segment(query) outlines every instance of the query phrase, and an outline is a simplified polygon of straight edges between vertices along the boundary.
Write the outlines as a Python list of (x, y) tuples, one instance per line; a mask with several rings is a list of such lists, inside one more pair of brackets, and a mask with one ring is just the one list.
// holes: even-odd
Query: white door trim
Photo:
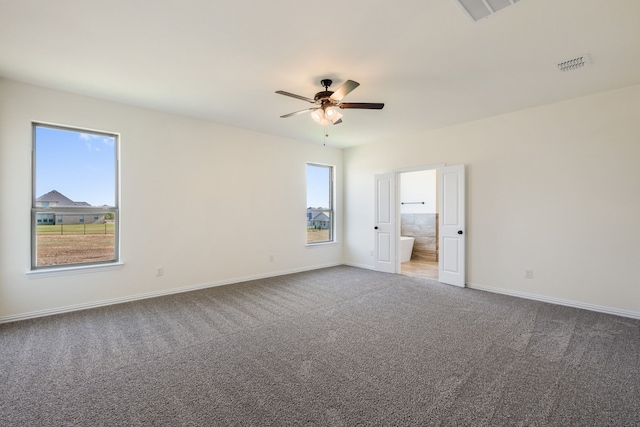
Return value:
[(427, 165), (410, 167), (402, 168), (398, 168), (393, 170), (393, 171), (396, 175), (396, 177), (399, 173), (410, 172), (414, 172), (418, 171), (431, 170), (441, 168), (446, 166), (446, 164), (444, 163), (435, 163)]

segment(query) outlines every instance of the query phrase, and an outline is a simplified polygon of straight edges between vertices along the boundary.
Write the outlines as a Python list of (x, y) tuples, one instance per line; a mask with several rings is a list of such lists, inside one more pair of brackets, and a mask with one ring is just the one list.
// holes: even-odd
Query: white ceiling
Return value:
[[(349, 147), (473, 120), (584, 95), (640, 83), (640, 0), (523, 0), (479, 22), (472, 22), (453, 0), (391, 2), (387, 0), (357, 0), (329, 3), (295, 0), (250, 1), (192, 0), (108, 0), (0, 0), (0, 75), (6, 78), (311, 142), (322, 143), (324, 130), (306, 114), (283, 119), (278, 116), (310, 107), (309, 103), (273, 93), (282, 90), (309, 97), (321, 90), (320, 79), (333, 78), (333, 90), (349, 78), (362, 84), (343, 100), (349, 102), (385, 102), (384, 110), (343, 110), (343, 124), (328, 127), (327, 145)], [(592, 65), (572, 72), (559, 72), (554, 64), (587, 53)]]

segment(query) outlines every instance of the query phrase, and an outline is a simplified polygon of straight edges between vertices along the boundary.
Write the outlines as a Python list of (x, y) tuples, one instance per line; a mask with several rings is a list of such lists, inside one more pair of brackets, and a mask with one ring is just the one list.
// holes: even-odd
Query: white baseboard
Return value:
[(101, 307), (139, 300), (169, 295), (231, 284), (261, 279), (314, 270), (342, 265), (342, 262), (320, 265), (279, 271), (218, 281), (163, 290), (104, 300), (36, 311), (21, 314), (5, 316), (0, 317), (0, 324), (65, 313)]
[(620, 309), (592, 304), (576, 301), (557, 298), (511, 290), (478, 284), (468, 283), (466, 285), (467, 288), (485, 291), (513, 296), (533, 300), (582, 309), (636, 319), (640, 319), (640, 312)]
[(374, 270), (374, 266), (372, 265), (363, 264), (350, 262), (345, 262), (341, 264), (344, 265), (354, 267), (371, 270)]

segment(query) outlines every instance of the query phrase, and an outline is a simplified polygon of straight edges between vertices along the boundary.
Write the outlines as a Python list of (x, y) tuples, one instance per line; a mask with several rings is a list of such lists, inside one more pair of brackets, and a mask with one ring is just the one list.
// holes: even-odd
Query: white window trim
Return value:
[(26, 272), (27, 277), (34, 279), (80, 274), (101, 272), (108, 271), (119, 270), (124, 267), (124, 263), (120, 261), (114, 262), (106, 262), (102, 264), (97, 263), (84, 265), (63, 265), (59, 267), (52, 268), (42, 267), (32, 270)]
[[(331, 205), (330, 209), (332, 218), (331, 223), (331, 240), (319, 242), (310, 242), (306, 241), (304, 246), (311, 247), (315, 247), (325, 245), (331, 245), (337, 243), (336, 234), (336, 214), (335, 205), (336, 201), (335, 196), (335, 188), (336, 166), (334, 165), (320, 163), (316, 162), (309, 161), (304, 164), (307, 166), (311, 165), (312, 166), (325, 167), (330, 168), (331, 173), (330, 176), (330, 193), (329, 197), (330, 199)], [(307, 179), (305, 184), (308, 185)], [(308, 191), (308, 188), (305, 189)]]
[(312, 243), (307, 242), (305, 246), (308, 247), (315, 247), (331, 245), (336, 245), (337, 243), (335, 239), (333, 241), (317, 242), (310, 242)]
[[(32, 192), (32, 198), (30, 219), (31, 225), (31, 251), (29, 269), (26, 276), (33, 277), (49, 277), (98, 271), (121, 269), (123, 265), (120, 254), (120, 147), (121, 135), (116, 132), (85, 128), (40, 121), (32, 121), (32, 162), (31, 166)], [(52, 207), (36, 207), (36, 196), (35, 187), (36, 183), (35, 176), (36, 172), (35, 133), (38, 126), (83, 133), (88, 133), (109, 136), (115, 138), (115, 184), (115, 206), (107, 208), (98, 207), (84, 208), (93, 212), (98, 209), (115, 213), (116, 220), (114, 234), (115, 260), (88, 263), (49, 265), (39, 267), (35, 265), (36, 253), (36, 235), (35, 228), (37, 224), (35, 220), (38, 212), (42, 213), (52, 209)], [(73, 208), (74, 211), (81, 211), (84, 207)], [(60, 206), (55, 209), (60, 210)]]

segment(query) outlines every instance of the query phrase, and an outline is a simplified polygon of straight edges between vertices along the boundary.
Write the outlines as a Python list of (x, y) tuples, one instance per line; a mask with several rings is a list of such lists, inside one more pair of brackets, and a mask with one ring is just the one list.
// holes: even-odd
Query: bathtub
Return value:
[(412, 237), (402, 236), (400, 238), (400, 262), (406, 262), (410, 261), (412, 253), (415, 238)]

